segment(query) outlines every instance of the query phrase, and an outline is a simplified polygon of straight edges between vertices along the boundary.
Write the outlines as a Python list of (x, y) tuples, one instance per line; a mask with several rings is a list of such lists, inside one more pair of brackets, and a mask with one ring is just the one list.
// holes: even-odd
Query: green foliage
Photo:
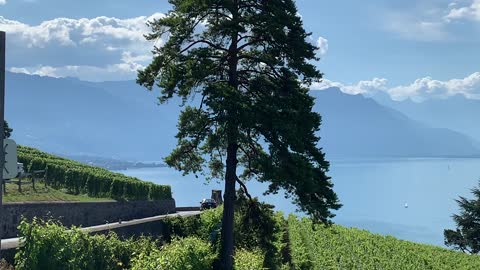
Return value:
[(218, 243), (220, 231), (220, 227), (222, 218), (223, 209), (221, 206), (216, 208), (203, 211), (201, 215), (185, 218), (176, 217), (168, 218), (163, 221), (163, 230), (162, 235), (167, 242), (172, 240), (172, 239), (180, 237), (196, 236), (203, 240), (210, 242), (216, 247)]
[[(236, 181), (247, 181), (253, 178), (270, 184), (266, 193), (275, 193), (282, 189), (289, 195), (301, 210), (309, 214), (317, 221), (328, 222), (334, 216), (331, 210), (341, 208), (337, 196), (333, 191), (333, 184), (327, 174), (329, 166), (321, 149), (317, 146), (320, 139), (316, 134), (319, 130), (321, 119), (320, 115), (312, 111), (315, 99), (309, 95), (307, 87), (313, 82), (320, 81), (322, 75), (311, 61), (318, 60), (315, 53), (317, 48), (308, 41), (310, 34), (305, 31), (294, 0), (168, 0), (172, 7), (163, 17), (149, 23), (152, 32), (145, 37), (149, 40), (165, 40), (161, 47), (154, 47), (152, 63), (138, 73), (137, 82), (151, 90), (156, 84), (161, 90), (160, 102), (163, 103), (174, 97), (180, 97), (184, 104), (196, 94), (202, 98), (197, 107), (187, 106), (181, 113), (178, 124), (177, 146), (165, 160), (168, 165), (184, 172), (196, 174), (202, 173), (209, 178), (225, 180), (224, 214), (222, 226), (222, 249), (221, 260), (224, 269), (232, 269), (235, 187)], [(237, 176), (237, 168), (243, 169), (243, 173)]]
[(442, 248), (399, 240), (389, 236), (376, 235), (362, 230), (345, 228), (340, 226), (325, 226), (317, 224), (306, 218), (299, 220), (292, 214), (288, 219), (291, 254), (293, 269), (390, 269), (394, 270), (401, 269), (409, 270), (416, 269), (420, 270), (429, 269), (480, 269), (480, 258)]
[(113, 233), (106, 235), (90, 235), (75, 228), (68, 230), (56, 222), (50, 221), (45, 222), (34, 219), (32, 223), (27, 223), (24, 219), (19, 226), (20, 235), (25, 243), (23, 247), (19, 248), (15, 257), (16, 267), (17, 270), (41, 270), (45, 269), (54, 270), (94, 270), (98, 269), (111, 270), (116, 270), (129, 269), (130, 265), (131, 259), (141, 253), (146, 254), (152, 250), (156, 249), (157, 243), (149, 239), (143, 238), (136, 240), (121, 240)]
[(213, 243), (217, 242), (217, 241), (220, 236), (220, 230), (222, 219), (223, 211), (223, 207), (221, 206), (216, 208), (203, 211), (200, 217), (200, 223), (201, 225), (198, 230), (198, 235), (204, 239), (208, 239)]
[(475, 187), (472, 191), (474, 199), (469, 200), (464, 197), (460, 197), (457, 202), (461, 210), (460, 215), (454, 215), (453, 218), (457, 226), (457, 230), (444, 230), (445, 243), (447, 246), (451, 246), (456, 249), (465, 252), (477, 254), (480, 252), (480, 225), (478, 221), (480, 220), (480, 189)]
[[(167, 164), (186, 173), (204, 172), (207, 176), (220, 179), (234, 185), (237, 175), (225, 171), (235, 172), (236, 167), (244, 169), (239, 178), (245, 181), (255, 178), (262, 182), (269, 182), (267, 193), (274, 193), (282, 189), (286, 191), (301, 210), (309, 214), (316, 220), (327, 222), (333, 215), (330, 209), (338, 209), (340, 205), (327, 172), (329, 164), (321, 150), (317, 146), (320, 138), (316, 135), (321, 123), (320, 115), (312, 111), (314, 100), (306, 86), (321, 79), (322, 75), (311, 62), (317, 59), (315, 52), (317, 48), (307, 40), (311, 34), (306, 32), (293, 0), (271, 0), (267, 1), (249, 0), (169, 0), (172, 8), (165, 16), (150, 23), (152, 32), (146, 36), (148, 40), (166, 39), (164, 46), (154, 48), (154, 61), (143, 70), (139, 72), (137, 82), (151, 90), (156, 84), (161, 90), (160, 102), (165, 102), (175, 96), (182, 98), (185, 104), (194, 94), (203, 98), (197, 108), (186, 106), (180, 116), (178, 126), (177, 147), (166, 159)], [(225, 194), (228, 207), (233, 199), (233, 194)], [(227, 160), (233, 161), (228, 167)]]
[(274, 214), (273, 206), (265, 203), (260, 203), (255, 197), (251, 202), (242, 192), (238, 192), (237, 195), (235, 219), (235, 247), (238, 249), (253, 250), (257, 248), (261, 250), (265, 253), (264, 267), (274, 268), (282, 264), (281, 247), (281, 243), (283, 239), (282, 235), (285, 229)]
[[(288, 251), (286, 251), (288, 239), (286, 235), (287, 224), (280, 212), (276, 214), (272, 211), (273, 206), (264, 203), (260, 203), (256, 198), (252, 202), (244, 196), (240, 191), (237, 195), (234, 232), (235, 236), (235, 249), (242, 251), (250, 250), (257, 251), (261, 251), (261, 255), (255, 258), (261, 258), (261, 267), (272, 269), (278, 269), (284, 264), (288, 263)], [(220, 233), (223, 210), (221, 206), (217, 208), (204, 211), (199, 217), (181, 218), (172, 218), (165, 220), (165, 223), (163, 235), (167, 241), (175, 237), (179, 237), (196, 236), (211, 243), (215, 251), (219, 252), (220, 248)], [(260, 254), (254, 251), (255, 255)]]
[(265, 259), (264, 257), (265, 257), (261, 250), (257, 249), (253, 250), (255, 251), (250, 251), (242, 249), (238, 249), (235, 251), (234, 262), (234, 269), (237, 270), (257, 270), (266, 269), (264, 268), (263, 267), (263, 263)]
[(172, 198), (171, 190), (170, 186), (162, 185), (158, 185), (121, 174), (111, 172), (105, 169), (86, 165), (81, 163), (51, 155), (30, 147), (18, 146), (18, 160), (24, 164), (29, 172), (36, 170), (46, 170), (45, 179), (48, 185), (57, 188), (66, 188), (71, 194), (87, 194), (92, 197), (106, 197), (118, 199), (137, 200), (159, 200)]
[(84, 202), (98, 202), (115, 201), (110, 198), (90, 197), (85, 194), (79, 194), (77, 195), (66, 192), (65, 189), (55, 189), (49, 186), (45, 186), (43, 181), (37, 179), (35, 188), (31, 185), (22, 185), (21, 193), (18, 189), (18, 184), (14, 183), (6, 183), (5, 187), (7, 191), (3, 197), (3, 202), (12, 202), (41, 201), (49, 202), (56, 201)]
[(212, 264), (216, 256), (212, 251), (212, 245), (196, 237), (188, 237), (181, 239), (175, 239), (169, 244), (163, 246), (159, 249), (149, 253), (150, 254), (141, 253), (138, 257), (134, 259), (132, 270), (203, 270), (212, 268)]
[(12, 132), (13, 132), (13, 129), (10, 128), (7, 121), (4, 120), (4, 138), (8, 138), (10, 137)]

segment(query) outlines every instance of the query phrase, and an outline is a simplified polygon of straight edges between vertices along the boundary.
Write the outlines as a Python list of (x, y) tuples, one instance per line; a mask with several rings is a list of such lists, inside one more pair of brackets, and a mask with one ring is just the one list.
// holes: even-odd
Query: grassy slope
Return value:
[(17, 148), (18, 152), (18, 161), (24, 164), (24, 168), (28, 171), (42, 170), (46, 171), (45, 180), (52, 186), (56, 188), (66, 188), (70, 193), (75, 194), (82, 193), (87, 194), (91, 197), (133, 200), (163, 200), (172, 198), (171, 187), (167, 185), (161, 185), (144, 181), (134, 177), (130, 177), (119, 173), (114, 173), (108, 170), (101, 168), (87, 165), (46, 153), (36, 149), (19, 145)]
[(83, 194), (75, 195), (67, 193), (66, 189), (61, 189), (57, 190), (50, 187), (45, 187), (43, 183), (39, 182), (40, 183), (36, 183), (36, 190), (34, 190), (31, 184), (22, 185), (22, 192), (18, 191), (18, 184), (8, 183), (6, 186), (7, 192), (8, 193), (4, 194), (3, 201), (6, 202), (44, 201), (62, 201), (85, 202), (91, 202), (110, 201), (114, 201), (109, 198), (99, 198), (89, 197)]

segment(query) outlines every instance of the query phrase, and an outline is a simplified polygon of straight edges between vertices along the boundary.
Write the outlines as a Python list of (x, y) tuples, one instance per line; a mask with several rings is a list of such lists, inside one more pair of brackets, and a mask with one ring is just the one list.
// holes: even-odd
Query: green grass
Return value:
[(22, 192), (18, 192), (18, 185), (13, 183), (6, 183), (6, 189), (7, 191), (3, 198), (3, 202), (24, 202), (53, 201), (76, 202), (94, 202), (111, 201), (115, 201), (110, 198), (102, 198), (90, 197), (85, 194), (73, 195), (75, 194), (69, 194), (66, 189), (55, 189), (51, 187), (46, 187), (42, 181), (38, 181), (36, 184), (36, 188), (34, 191), (32, 184), (22, 184)]

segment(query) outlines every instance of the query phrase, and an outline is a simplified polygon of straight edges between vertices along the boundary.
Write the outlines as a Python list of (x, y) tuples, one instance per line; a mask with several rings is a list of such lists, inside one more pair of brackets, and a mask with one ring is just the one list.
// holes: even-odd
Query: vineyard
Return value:
[(70, 160), (51, 155), (30, 147), (18, 146), (18, 160), (23, 163), (28, 172), (32, 172), (36, 170), (45, 170), (45, 181), (47, 185), (57, 189), (64, 188), (70, 193), (75, 194), (86, 194), (91, 197), (108, 197), (116, 199), (137, 200), (157, 200), (168, 199), (172, 197), (170, 186), (162, 185), (157, 185), (149, 182), (145, 182), (133, 177), (129, 177), (118, 173), (114, 173), (102, 168), (94, 167)]
[[(389, 270), (480, 269), (480, 258), (476, 255), (470, 255), (438, 247), (399, 240), (393, 237), (373, 234), (367, 231), (347, 228), (336, 225), (326, 227), (321, 224), (314, 224), (311, 219), (306, 218), (300, 219), (292, 214), (285, 220), (283, 213), (274, 213), (271, 209), (262, 208), (252, 211), (247, 204), (240, 204), (235, 213), (235, 270), (278, 269), (314, 270), (319, 269), (345, 270), (356, 269), (368, 270), (372, 269)], [(113, 231), (107, 235), (90, 235), (77, 229), (68, 229), (53, 221), (34, 220), (29, 224), (24, 220), (19, 227), (21, 237), (25, 238), (26, 245), (16, 251), (16, 269), (109, 269), (113, 270), (140, 269), (210, 269), (220, 250), (218, 235), (223, 209), (219, 208), (204, 211), (201, 215), (184, 218), (176, 217), (164, 220), (160, 238), (134, 238), (122, 240)]]
[(475, 255), (470, 255), (448, 250), (443, 248), (403, 241), (392, 237), (373, 234), (367, 231), (334, 226), (328, 228), (321, 225), (313, 225), (310, 219), (298, 219), (294, 216), (289, 216), (288, 223), (292, 262), (296, 269), (397, 269), (480, 269), (480, 258)]

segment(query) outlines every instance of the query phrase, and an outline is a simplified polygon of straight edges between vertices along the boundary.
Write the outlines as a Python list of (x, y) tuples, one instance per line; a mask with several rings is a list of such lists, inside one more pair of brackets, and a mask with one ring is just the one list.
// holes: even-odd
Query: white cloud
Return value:
[(92, 66), (66, 66), (58, 67), (44, 66), (16, 68), (18, 67), (9, 68), (11, 72), (22, 73), (33, 75), (45, 76), (57, 78), (68, 77), (74, 77), (89, 81), (111, 81), (133, 79), (136, 72), (134, 68), (127, 64), (117, 64), (113, 65), (109, 65), (104, 67)]
[(7, 1), (8, 0), (0, 0), (0, 5), (5, 5)]
[(45, 76), (58, 78), (65, 77), (76, 77), (83, 80), (90, 81), (109, 81), (134, 79), (138, 70), (145, 67), (137, 62), (143, 62), (151, 59), (151, 55), (134, 55), (130, 52), (124, 52), (121, 59), (121, 63), (114, 64), (103, 66), (75, 65), (60, 66), (54, 67), (41, 65), (29, 67), (13, 67), (9, 69), (12, 72), (33, 75)]
[(320, 36), (317, 40), (317, 45), (319, 54), (322, 56), (326, 54), (328, 50), (329, 46), (328, 44), (328, 40), (325, 38)]
[(378, 91), (383, 91), (387, 90), (386, 86), (388, 81), (383, 78), (375, 78), (369, 81), (361, 81), (355, 84), (345, 84), (331, 81), (326, 79), (319, 83), (314, 83), (311, 87), (311, 89), (316, 90), (322, 90), (334, 87), (341, 89), (344, 92), (348, 94), (370, 94), (374, 93)]
[(412, 84), (405, 86), (399, 86), (389, 89), (388, 92), (393, 99), (397, 100), (401, 100), (409, 97), (416, 101), (420, 101), (431, 98), (445, 98), (459, 94), (463, 95), (468, 98), (475, 99), (480, 99), (480, 72), (476, 72), (462, 79), (453, 79), (445, 81), (435, 80), (429, 77), (422, 78), (415, 80)]
[(454, 79), (443, 81), (433, 79), (429, 77), (420, 78), (411, 83), (412, 84), (389, 87), (387, 79), (381, 78), (375, 78), (369, 81), (361, 81), (355, 84), (346, 84), (325, 80), (321, 83), (312, 85), (311, 89), (318, 90), (323, 90), (332, 87), (340, 88), (344, 92), (350, 94), (356, 94), (373, 95), (378, 92), (384, 92), (390, 95), (393, 100), (403, 100), (409, 98), (415, 101), (422, 101), (427, 99), (446, 98), (456, 95), (463, 95), (467, 98), (474, 99), (480, 99), (480, 72), (475, 72), (470, 75), (460, 79)]
[[(87, 80), (133, 79), (136, 75), (136, 71), (151, 60), (151, 53), (154, 43), (146, 40), (143, 35), (151, 31), (145, 22), (164, 16), (157, 12), (151, 16), (145, 16), (123, 19), (108, 17), (85, 18), (77, 19), (61, 18), (45, 21), (37, 25), (29, 25), (18, 21), (10, 20), (0, 16), (0, 29), (7, 32), (7, 42), (9, 65), (11, 71), (56, 77), (72, 76)], [(161, 46), (163, 40), (159, 40), (154, 45)]]
[(445, 17), (446, 21), (449, 22), (453, 20), (466, 19), (478, 21), (480, 21), (480, 0), (471, 0), (471, 1), (470, 5), (458, 7), (458, 3), (452, 3), (449, 7), (450, 9), (448, 13)]
[(83, 18), (79, 19), (59, 18), (42, 22), (41, 24), (33, 26), (16, 21), (6, 19), (0, 15), (0, 28), (14, 39), (18, 39), (31, 48), (36, 47), (41, 48), (58, 43), (65, 46), (75, 46), (84, 43), (94, 43), (103, 47), (107, 47), (109, 43), (120, 40), (127, 41), (145, 43), (144, 34), (149, 32), (146, 22), (164, 15), (156, 13), (149, 17), (143, 16), (126, 19), (121, 19), (110, 17), (98, 17), (91, 19)]

